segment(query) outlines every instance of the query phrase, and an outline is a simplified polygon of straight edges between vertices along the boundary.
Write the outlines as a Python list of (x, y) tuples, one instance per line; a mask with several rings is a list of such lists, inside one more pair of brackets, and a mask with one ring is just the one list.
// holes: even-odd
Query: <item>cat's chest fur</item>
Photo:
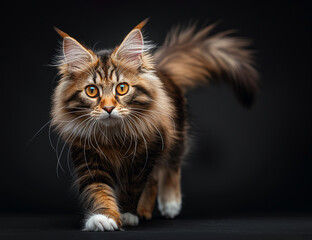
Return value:
[[(119, 143), (117, 146), (108, 145), (97, 148), (90, 148), (86, 150), (79, 147), (72, 149), (72, 158), (74, 165), (77, 179), (80, 184), (79, 188), (83, 188), (86, 183), (78, 180), (85, 178), (92, 182), (105, 183), (111, 186), (114, 190), (120, 206), (123, 210), (132, 212), (136, 210), (137, 204), (150, 174), (155, 166), (161, 163), (161, 156), (164, 152), (162, 146), (161, 138), (155, 137), (155, 139), (147, 143), (142, 139), (138, 139), (134, 142)], [(85, 176), (89, 174), (89, 178)]]

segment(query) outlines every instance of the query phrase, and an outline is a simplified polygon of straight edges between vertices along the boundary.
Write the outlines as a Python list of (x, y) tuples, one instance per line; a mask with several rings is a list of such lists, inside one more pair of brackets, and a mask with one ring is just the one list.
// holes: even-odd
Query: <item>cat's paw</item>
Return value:
[(139, 220), (138, 216), (135, 215), (128, 212), (124, 213), (122, 213), (121, 216), (122, 222), (124, 227), (125, 226), (137, 226), (139, 224)]
[(161, 215), (167, 218), (171, 218), (171, 219), (175, 217), (180, 213), (181, 209), (181, 202), (172, 201), (170, 202), (166, 202), (162, 203), (161, 201), (158, 201), (158, 206), (159, 210), (161, 213)]
[(101, 214), (94, 214), (87, 219), (85, 223), (84, 231), (114, 231), (119, 229), (118, 226), (114, 220), (115, 219), (113, 219)]
[(137, 209), (137, 212), (140, 218), (145, 218), (143, 219), (150, 220), (152, 217), (152, 212), (148, 210), (147, 210), (144, 208), (141, 207)]

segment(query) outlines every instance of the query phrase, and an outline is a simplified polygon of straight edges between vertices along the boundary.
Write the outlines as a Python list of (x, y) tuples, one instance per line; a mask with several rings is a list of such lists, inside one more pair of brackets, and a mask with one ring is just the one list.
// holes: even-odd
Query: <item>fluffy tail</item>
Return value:
[(247, 107), (251, 106), (258, 90), (258, 74), (253, 65), (253, 58), (251, 50), (245, 48), (249, 46), (249, 41), (245, 39), (229, 36), (230, 31), (224, 32), (210, 36), (207, 36), (216, 25), (211, 25), (199, 31), (196, 31), (196, 26), (194, 25), (185, 29), (177, 28), (171, 31), (166, 38), (163, 46), (158, 49), (155, 54), (156, 60), (156, 65), (157, 69), (165, 74), (174, 81), (177, 85), (186, 90), (199, 84), (207, 82), (207, 79), (212, 80), (224, 80), (232, 86), (242, 104)]

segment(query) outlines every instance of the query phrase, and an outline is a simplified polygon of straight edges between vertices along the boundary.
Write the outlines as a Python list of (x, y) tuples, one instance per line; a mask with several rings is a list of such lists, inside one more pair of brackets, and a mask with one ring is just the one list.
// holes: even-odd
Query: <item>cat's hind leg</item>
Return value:
[(158, 207), (161, 215), (167, 218), (173, 218), (177, 216), (180, 212), (182, 203), (181, 194), (181, 185), (180, 181), (181, 177), (181, 170), (180, 166), (176, 168), (163, 167), (159, 172), (158, 195)]
[(138, 216), (135, 215), (131, 213), (127, 212), (126, 213), (122, 213), (121, 215), (122, 223), (123, 226), (137, 226), (139, 224), (139, 220)]
[(181, 182), (181, 167), (183, 159), (186, 154), (188, 150), (187, 139), (187, 135), (185, 131), (179, 136), (179, 140), (175, 144), (171, 146), (167, 156), (166, 157), (158, 172), (158, 208), (162, 216), (169, 218), (174, 218), (180, 213), (182, 205)]

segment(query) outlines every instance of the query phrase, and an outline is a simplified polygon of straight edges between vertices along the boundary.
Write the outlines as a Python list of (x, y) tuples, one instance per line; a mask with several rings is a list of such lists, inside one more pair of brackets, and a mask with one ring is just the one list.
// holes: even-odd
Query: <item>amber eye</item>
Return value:
[(120, 95), (123, 95), (127, 93), (129, 89), (129, 85), (126, 83), (122, 83), (118, 84), (116, 88), (116, 92)]
[(92, 85), (88, 86), (85, 88), (85, 90), (86, 94), (90, 97), (93, 98), (97, 97), (99, 93), (99, 91), (97, 87)]

